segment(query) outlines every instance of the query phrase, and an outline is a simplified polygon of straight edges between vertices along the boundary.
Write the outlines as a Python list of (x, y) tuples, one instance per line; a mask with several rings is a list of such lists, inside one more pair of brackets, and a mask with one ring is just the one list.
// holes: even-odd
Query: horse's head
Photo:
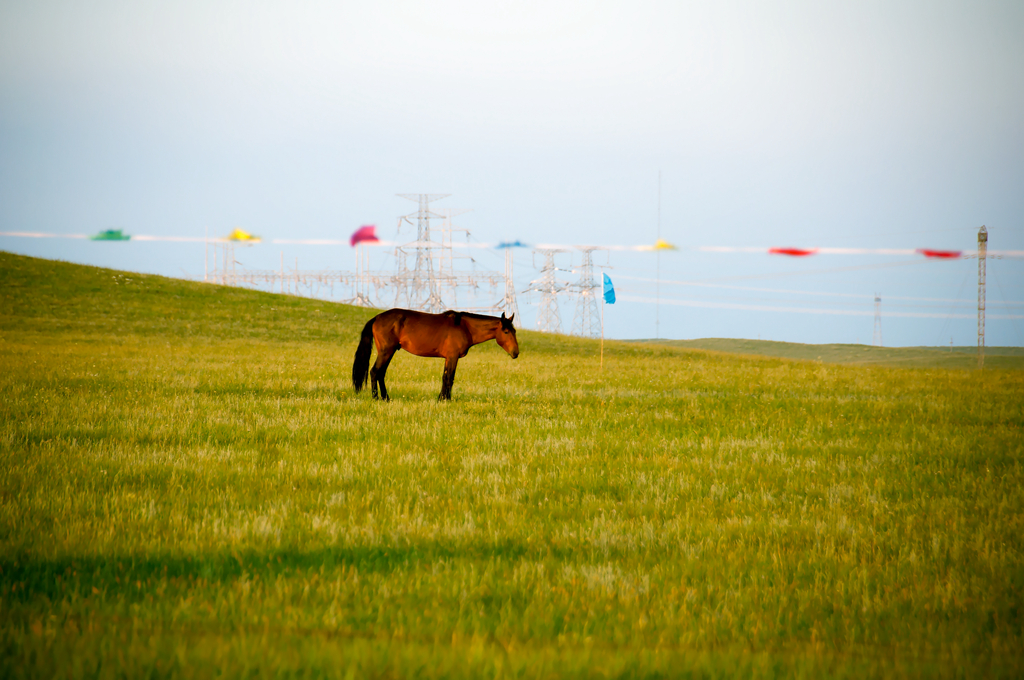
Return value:
[(497, 344), (509, 354), (514, 359), (518, 357), (519, 353), (519, 349), (515, 329), (512, 322), (514, 318), (514, 314), (509, 319), (502, 313), (499, 326), (496, 333), (495, 337)]

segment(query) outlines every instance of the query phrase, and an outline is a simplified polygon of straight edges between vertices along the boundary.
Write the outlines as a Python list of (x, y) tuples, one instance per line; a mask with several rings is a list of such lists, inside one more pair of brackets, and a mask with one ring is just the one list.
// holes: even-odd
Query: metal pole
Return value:
[(979, 268), (978, 291), (978, 368), (983, 370), (984, 362), (985, 332), (986, 276), (987, 238), (987, 228), (983, 225), (980, 229), (978, 235), (978, 254)]
[(881, 309), (880, 311), (881, 300), (880, 293), (875, 292), (875, 313), (874, 330), (873, 345), (879, 347), (883, 346), (882, 338), (881, 319)]
[[(656, 251), (656, 302), (656, 339), (660, 339), (660, 249)], [(657, 240), (660, 241), (661, 205), (661, 172), (659, 169), (658, 178), (658, 193), (657, 216)]]

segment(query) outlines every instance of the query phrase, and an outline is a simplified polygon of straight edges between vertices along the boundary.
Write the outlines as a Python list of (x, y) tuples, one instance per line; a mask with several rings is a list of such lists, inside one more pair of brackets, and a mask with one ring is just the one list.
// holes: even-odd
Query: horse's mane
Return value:
[[(450, 313), (458, 315), (458, 318), (465, 318), (481, 320), (503, 322), (501, 317), (492, 316), (469, 312), (457, 312), (450, 310), (445, 313)], [(511, 320), (506, 318), (505, 320), (508, 324), (508, 328), (514, 330)]]
[(500, 322), (500, 317), (493, 316), (480, 314), (469, 312), (459, 312), (463, 317), (476, 319), (487, 320), (499, 320)]

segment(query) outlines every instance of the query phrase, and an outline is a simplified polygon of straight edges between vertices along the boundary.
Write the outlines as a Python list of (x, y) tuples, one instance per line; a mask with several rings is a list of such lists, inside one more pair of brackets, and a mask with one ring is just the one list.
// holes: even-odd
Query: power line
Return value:
[[(678, 306), (714, 309), (725, 309), (743, 311), (756, 311), (836, 315), (841, 316), (871, 316), (875, 312), (870, 309), (859, 310), (853, 309), (811, 308), (755, 305), (735, 303), (710, 302), (661, 298), (660, 303)], [(974, 319), (975, 314), (948, 314), (904, 312), (888, 312), (887, 316), (891, 317), (912, 318), (941, 318)], [(627, 295), (621, 295), (617, 298), (624, 301), (653, 304), (657, 301), (653, 298)], [(988, 315), (988, 318), (1001, 320), (1024, 319), (1024, 315), (998, 314), (1000, 315)]]
[[(826, 297), (843, 297), (859, 299), (863, 300), (872, 297), (862, 293), (846, 293), (769, 288), (706, 283), (695, 281), (661, 280), (663, 284), (708, 288), (791, 294), (806, 295)], [(973, 299), (920, 297), (912, 296), (887, 296), (887, 300), (915, 301), (930, 302), (975, 304)], [(617, 279), (621, 279), (645, 282), (655, 282), (654, 278), (630, 276), (618, 273)], [(1024, 305), (1024, 301), (1004, 301), (990, 304), (1017, 305)]]

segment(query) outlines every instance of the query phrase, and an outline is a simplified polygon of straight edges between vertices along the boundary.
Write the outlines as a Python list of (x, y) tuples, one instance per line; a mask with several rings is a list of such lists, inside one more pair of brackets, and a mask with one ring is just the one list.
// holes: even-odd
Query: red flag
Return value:
[(359, 243), (364, 241), (371, 242), (378, 242), (379, 240), (375, 232), (375, 225), (364, 225), (355, 231), (352, 235), (350, 241), (350, 245), (353, 247)]
[(771, 247), (768, 252), (771, 254), (779, 254), (793, 256), (808, 256), (816, 253), (818, 249), (805, 249), (789, 247)]
[(918, 249), (917, 252), (929, 258), (952, 259), (960, 258), (962, 255), (962, 251), (951, 251), (927, 249)]

